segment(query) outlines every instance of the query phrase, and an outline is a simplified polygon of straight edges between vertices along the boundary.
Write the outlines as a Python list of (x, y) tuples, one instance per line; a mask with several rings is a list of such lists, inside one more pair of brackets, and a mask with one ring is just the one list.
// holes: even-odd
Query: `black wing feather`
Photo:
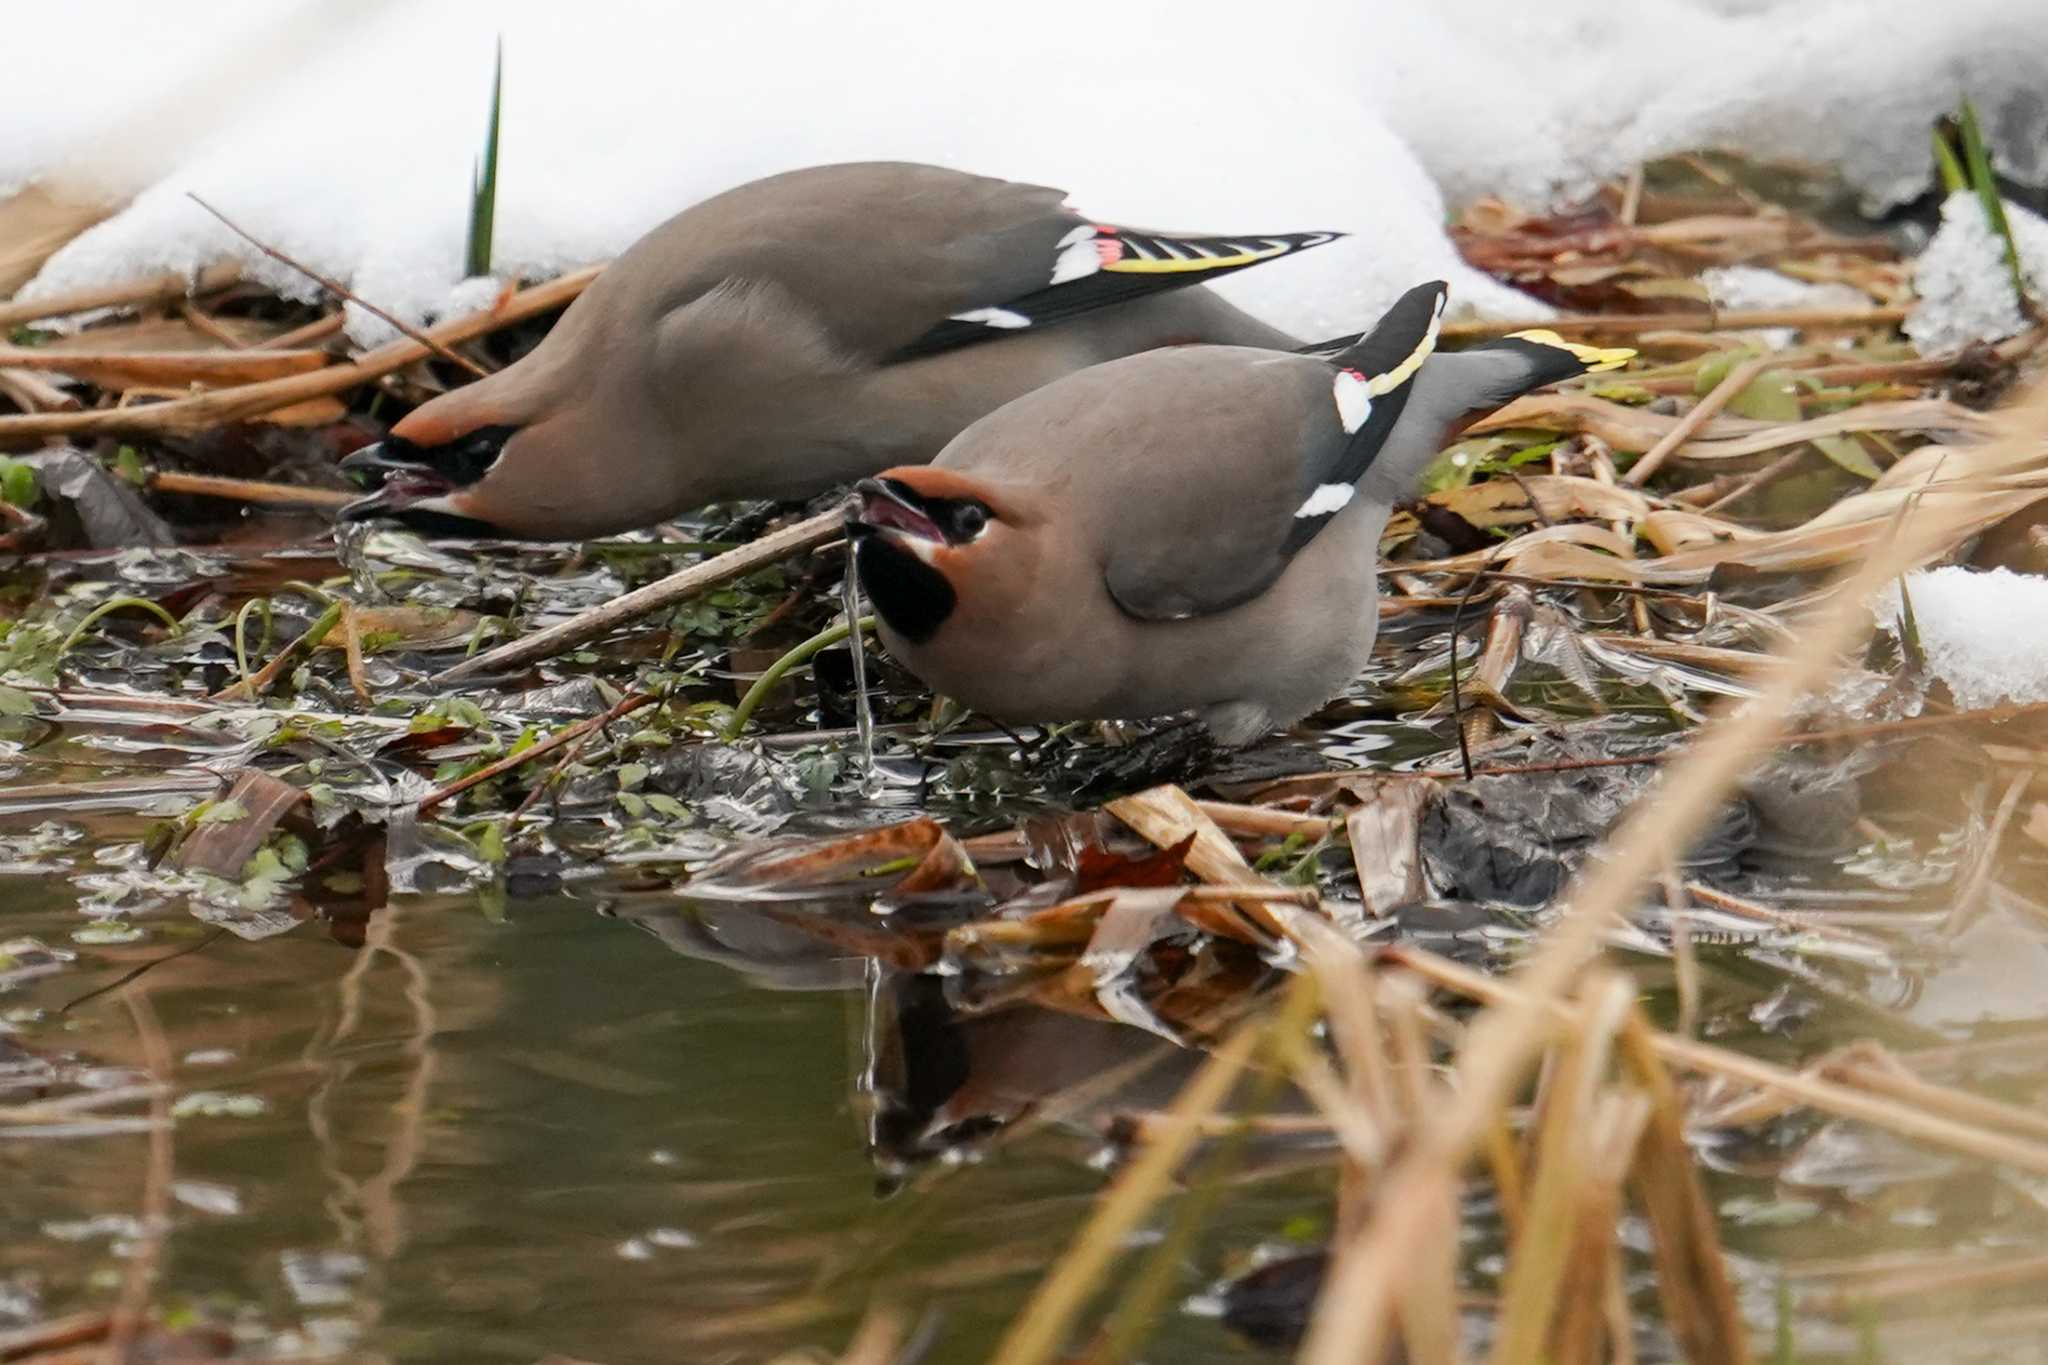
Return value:
[[(1278, 579), (1292, 559), (1356, 497), (1356, 485), (1387, 444), (1406, 407), (1414, 375), (1433, 348), (1448, 287), (1440, 281), (1419, 286), (1401, 297), (1371, 332), (1329, 362), (1330, 386), (1320, 401), (1334, 402), (1338, 418), (1298, 453), (1297, 481), (1284, 499), (1275, 497), (1254, 517), (1235, 510), (1233, 532), (1223, 544), (1195, 537), (1185, 542), (1120, 547), (1105, 570), (1105, 587), (1120, 609), (1138, 620), (1170, 620), (1218, 613), (1256, 597)], [(1355, 417), (1356, 429), (1342, 430)], [(1324, 502), (1328, 510), (1307, 510)]]
[[(1121, 259), (1074, 278), (967, 311), (994, 310), (1018, 320), (1001, 326), (957, 316), (944, 320), (889, 358), (896, 363), (996, 339), (1025, 328), (1041, 328), (1135, 299), (1182, 288), (1327, 243), (1345, 235), (1337, 232), (1270, 234), (1230, 237), (1185, 235), (1096, 226), (1098, 237), (1116, 247)], [(1054, 261), (1047, 260), (1047, 275), (1051, 275)]]

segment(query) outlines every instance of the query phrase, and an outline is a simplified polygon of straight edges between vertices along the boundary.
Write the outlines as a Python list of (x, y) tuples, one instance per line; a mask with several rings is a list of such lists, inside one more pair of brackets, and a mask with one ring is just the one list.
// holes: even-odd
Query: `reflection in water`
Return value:
[[(692, 820), (656, 826), (617, 819), (612, 777), (590, 774), (553, 795), (567, 812), (492, 864), (454, 817), (418, 822), (403, 813), (426, 781), (405, 719), (355, 716), (342, 727), (210, 732), (170, 700), (123, 708), (106, 698), (8, 732), (42, 764), (0, 801), (0, 1328), (110, 1302), (147, 1251), (152, 1189), (170, 1199), (151, 1302), (239, 1326), (249, 1352), (528, 1362), (550, 1351), (606, 1362), (769, 1359), (784, 1349), (842, 1343), (873, 1302), (936, 1311), (937, 1359), (979, 1359), (1090, 1209), (1123, 1138), (1168, 1103), (1211, 1035), (1276, 977), (1256, 943), (1200, 934), (1160, 909), (1148, 877), (1184, 881), (1179, 860), (1143, 850), (1100, 817), (1036, 814), (981, 840), (912, 821), (845, 851), (784, 845), (727, 858), (684, 881), (679, 863), (727, 851), (737, 830), (845, 827), (847, 812), (806, 807), (781, 760), (729, 746), (676, 743), (645, 755), (645, 787), (688, 803)], [(1684, 868), (1707, 1036), (1794, 1061), (1869, 1034), (1910, 1055), (1914, 1068), (2026, 1104), (2040, 1092), (2039, 909), (2019, 891), (2040, 865), (2008, 847), (1976, 917), (1941, 938), (1947, 891), (1992, 855), (1926, 788), (1947, 767), (1974, 784), (1980, 762), (1920, 748), (1871, 775), (1851, 802), (1825, 767), (1739, 804)], [(2040, 1231), (2038, 1191), (2003, 1174), (1931, 1164), (1856, 1128), (1792, 1120), (1733, 1130), (1704, 1150), (1731, 1243), (1754, 1263), (2024, 1245)], [(1432, 810), (1418, 854), (1434, 896), (1352, 925), (1495, 969), (1517, 952), (1541, 901), (1640, 775), (1602, 768), (1517, 787), (1486, 779)], [(150, 862), (151, 793), (190, 803), (195, 763), (274, 763), (285, 753), (397, 819), (322, 814), (309, 865), (267, 897)], [(1331, 1195), (1320, 1132), (1277, 1113), (1191, 1261), (1189, 1285), (1267, 1264), (1281, 1267), (1199, 1300), (1255, 1337), (1281, 1342), (1312, 1278)], [(1243, 1361), (1253, 1349), (1208, 1316), (1169, 1311), (1153, 1359)], [(1673, 917), (1653, 907), (1617, 945), (1667, 1018)], [(1357, 874), (1346, 848), (1272, 840), (1273, 874), (1304, 868), (1342, 898)], [(81, 999), (137, 970), (170, 1052), (165, 1095), (120, 991)], [(177, 1115), (169, 1183), (145, 1180), (157, 1100)], [(1108, 890), (1087, 918), (1059, 912), (1090, 878)], [(89, 786), (109, 755), (140, 766), (111, 788)], [(1468, 1223), (1482, 1268), (1495, 1228), (1483, 1207)], [(1888, 775), (1914, 789), (1889, 806), (1875, 784)]]

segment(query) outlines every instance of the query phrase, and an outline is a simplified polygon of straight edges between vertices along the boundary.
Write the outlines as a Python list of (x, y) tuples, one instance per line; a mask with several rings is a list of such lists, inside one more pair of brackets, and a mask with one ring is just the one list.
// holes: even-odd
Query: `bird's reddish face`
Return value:
[(857, 484), (846, 516), (862, 586), (887, 626), (914, 644), (929, 640), (959, 605), (957, 582), (971, 567), (991, 530), (1002, 522), (997, 504), (980, 485), (948, 472), (919, 467), (892, 470)]

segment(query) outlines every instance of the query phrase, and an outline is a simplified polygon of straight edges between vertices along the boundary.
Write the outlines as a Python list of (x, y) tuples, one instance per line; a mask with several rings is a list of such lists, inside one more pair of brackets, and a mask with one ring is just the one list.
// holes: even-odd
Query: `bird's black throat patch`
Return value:
[(853, 528), (855, 564), (864, 591), (889, 629), (913, 643), (923, 643), (931, 639), (957, 606), (957, 595), (943, 574), (876, 531), (856, 524)]

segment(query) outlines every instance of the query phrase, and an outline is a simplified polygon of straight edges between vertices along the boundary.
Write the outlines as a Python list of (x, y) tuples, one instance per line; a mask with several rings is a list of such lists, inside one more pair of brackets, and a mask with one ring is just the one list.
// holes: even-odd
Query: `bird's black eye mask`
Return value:
[(971, 497), (951, 498), (929, 497), (898, 479), (870, 479), (861, 481), (854, 490), (857, 503), (848, 513), (849, 527), (856, 533), (896, 530), (921, 539), (956, 546), (972, 543), (997, 516), (987, 503)]
[(884, 622), (895, 632), (915, 644), (930, 640), (958, 606), (957, 594), (944, 574), (898, 543), (868, 527), (853, 531), (854, 570), (858, 573), (862, 589)]
[[(986, 503), (970, 498), (927, 498), (902, 480), (869, 478), (857, 485), (847, 511), (847, 528), (854, 547), (855, 570), (869, 599), (890, 628), (914, 644), (929, 640), (957, 607), (957, 594), (946, 576), (913, 546), (918, 542), (959, 546), (977, 539), (995, 515)], [(909, 541), (885, 533), (894, 531)]]
[(422, 476), (440, 481), (448, 490), (477, 483), (499, 458), (508, 439), (520, 429), (512, 425), (495, 425), (476, 428), (451, 441), (426, 447), (395, 435), (351, 455), (343, 461), (340, 468), (357, 476), (368, 487), (380, 487), (390, 478), (401, 475)]

